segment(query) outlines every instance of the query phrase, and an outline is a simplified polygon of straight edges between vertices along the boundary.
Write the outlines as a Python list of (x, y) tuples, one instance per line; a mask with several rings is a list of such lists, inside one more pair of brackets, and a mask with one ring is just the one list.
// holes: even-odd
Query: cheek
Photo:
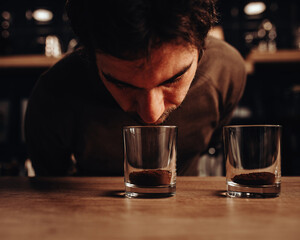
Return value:
[(114, 91), (114, 92), (113, 96), (120, 106), (124, 111), (128, 111), (132, 109), (134, 106), (136, 102), (136, 94), (132, 93), (131, 91), (121, 90), (117, 89), (119, 90)]
[(181, 104), (184, 99), (186, 95), (186, 93), (185, 89), (179, 88), (173, 88), (165, 91), (164, 96), (164, 100), (166, 105), (175, 105), (177, 106)]
[(184, 83), (180, 83), (173, 87), (166, 90), (165, 95), (165, 102), (169, 104), (174, 104), (178, 106), (179, 105), (183, 102), (184, 98), (185, 98), (190, 86), (190, 82), (182, 82)]

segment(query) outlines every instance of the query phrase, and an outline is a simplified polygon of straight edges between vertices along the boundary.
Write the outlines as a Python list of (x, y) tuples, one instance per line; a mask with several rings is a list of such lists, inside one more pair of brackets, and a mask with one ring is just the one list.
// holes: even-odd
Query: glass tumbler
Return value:
[(281, 131), (282, 127), (279, 125), (237, 125), (233, 126), (225, 126), (223, 129), (224, 153), (226, 164), (226, 172), (227, 196), (232, 197), (276, 197), (280, 195), (281, 172)]
[(130, 198), (135, 197), (144, 197), (148, 198), (159, 197), (165, 197), (174, 196), (176, 189), (176, 171), (177, 149), (177, 126), (127, 126), (123, 128), (124, 158), (124, 170), (125, 192), (125, 196)]

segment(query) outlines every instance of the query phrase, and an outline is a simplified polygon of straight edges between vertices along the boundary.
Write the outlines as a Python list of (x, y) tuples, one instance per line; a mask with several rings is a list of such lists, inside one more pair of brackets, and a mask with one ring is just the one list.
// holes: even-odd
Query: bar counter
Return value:
[(0, 233), (1, 239), (5, 240), (64, 239), (174, 239), (266, 239), (284, 239), (289, 240), (300, 239), (300, 177), (282, 177), (281, 195), (277, 198), (255, 199), (249, 199), (229, 198), (225, 196), (226, 185), (224, 177), (178, 177), (176, 196), (167, 198), (153, 199), (129, 199), (124, 197), (124, 188), (123, 177), (70, 177), (48, 178), (0, 177)]

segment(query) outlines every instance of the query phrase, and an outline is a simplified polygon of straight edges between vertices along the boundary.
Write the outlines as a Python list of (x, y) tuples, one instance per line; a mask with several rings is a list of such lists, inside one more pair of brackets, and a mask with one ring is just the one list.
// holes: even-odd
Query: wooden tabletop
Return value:
[(177, 177), (177, 192), (175, 197), (156, 199), (130, 199), (124, 198), (123, 178), (118, 177), (38, 178), (0, 177), (0, 238), (4, 240), (15, 239), (29, 240), (40, 239), (71, 240), (82, 239), (212, 239), (265, 239), (284, 239), (289, 240), (300, 239), (300, 177), (282, 177), (282, 195), (276, 198), (262, 199), (237, 199), (225, 197), (225, 177)]

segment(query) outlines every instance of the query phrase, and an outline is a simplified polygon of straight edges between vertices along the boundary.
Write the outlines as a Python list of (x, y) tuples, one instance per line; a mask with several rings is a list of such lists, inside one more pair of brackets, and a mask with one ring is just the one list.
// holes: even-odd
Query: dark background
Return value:
[[(244, 95), (231, 123), (238, 124), (279, 124), (283, 125), (282, 162), (282, 175), (300, 175), (300, 133), (299, 129), (300, 117), (300, 82), (299, 77), (300, 62), (299, 61), (289, 62), (284, 61), (275, 63), (265, 62), (255, 64), (255, 71), (249, 75)], [(31, 54), (44, 54), (46, 36), (55, 35), (59, 38), (63, 54), (68, 51), (70, 42), (75, 37), (69, 26), (68, 20), (64, 10), (65, 1), (27, 0), (5, 0), (0, 2), (0, 56)], [(265, 36), (260, 38), (257, 33), (263, 22), (269, 20), (273, 25), (276, 32), (275, 42), (278, 50), (285, 49), (299, 51), (300, 33), (300, 8), (298, 0), (265, 0), (266, 10), (261, 14), (253, 16), (247, 16), (243, 10), (245, 5), (252, 1), (238, 0), (218, 0), (217, 5), (220, 13), (219, 24), (223, 29), (225, 40), (238, 49), (245, 59), (251, 50), (259, 46), (260, 41), (268, 41)], [(17, 69), (0, 68), (0, 175), (25, 175), (24, 162), (27, 157), (24, 139), (22, 133), (22, 122), (23, 116), (22, 107), (26, 102), (38, 77), (46, 68), (32, 68)], [(31, 12), (39, 8), (43, 8), (53, 11), (54, 17), (50, 22), (40, 23), (29, 17)], [(6, 19), (2, 12), (10, 12), (10, 18)]]

